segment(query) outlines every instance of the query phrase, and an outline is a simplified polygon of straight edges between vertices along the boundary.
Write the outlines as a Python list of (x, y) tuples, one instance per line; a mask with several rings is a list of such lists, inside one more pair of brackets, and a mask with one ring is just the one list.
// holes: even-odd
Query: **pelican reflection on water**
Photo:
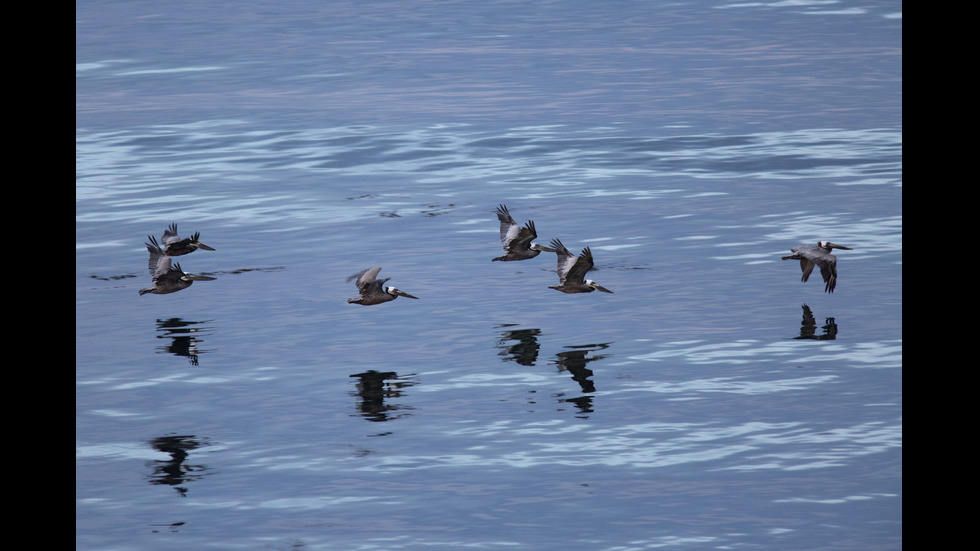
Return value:
[(524, 227), (519, 226), (510, 214), (506, 206), (501, 204), (496, 211), (500, 226), (500, 238), (505, 254), (492, 259), (492, 261), (513, 261), (529, 259), (537, 256), (542, 252), (556, 252), (555, 249), (531, 242), (538, 236), (533, 221), (528, 221)]
[(592, 280), (585, 278), (586, 273), (593, 268), (594, 263), (590, 248), (586, 247), (580, 256), (576, 257), (557, 239), (552, 239), (551, 244), (557, 254), (557, 272), (560, 279), (560, 285), (548, 287), (566, 293), (588, 293), (596, 290), (607, 293), (614, 293)]
[(183, 272), (179, 264), (173, 263), (171, 259), (160, 246), (154, 236), (148, 236), (152, 243), (145, 243), (149, 253), (148, 267), (153, 283), (150, 287), (138, 290), (141, 296), (148, 293), (157, 294), (167, 294), (176, 292), (188, 287), (195, 281), (215, 280), (216, 278), (208, 276), (192, 274)]
[(837, 257), (831, 253), (832, 249), (853, 250), (852, 248), (840, 245), (827, 241), (819, 241), (817, 245), (801, 245), (791, 249), (794, 254), (782, 257), (782, 260), (796, 259), (800, 261), (803, 282), (807, 281), (815, 266), (818, 266), (825, 284), (825, 292), (833, 293), (836, 286), (837, 274)]
[(348, 277), (347, 281), (356, 280), (356, 285), (359, 292), (359, 296), (355, 298), (348, 298), (346, 302), (363, 305), (373, 305), (382, 303), (392, 301), (401, 296), (414, 299), (419, 299), (392, 286), (385, 287), (382, 285), (391, 278), (377, 279), (377, 275), (381, 271), (382, 267), (374, 267)]
[(164, 232), (161, 241), (163, 245), (163, 253), (169, 256), (176, 256), (185, 255), (199, 249), (214, 251), (215, 249), (199, 241), (200, 232), (196, 232), (189, 237), (181, 239), (177, 232), (177, 227), (176, 223), (172, 223)]

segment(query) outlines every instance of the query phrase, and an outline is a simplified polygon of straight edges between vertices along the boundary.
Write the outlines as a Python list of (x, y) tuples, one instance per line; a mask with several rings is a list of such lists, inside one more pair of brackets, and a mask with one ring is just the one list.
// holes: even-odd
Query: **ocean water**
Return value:
[[(902, 547), (902, 252), (901, 3), (527, 2), (133, 3), (108, 1), (76, 3), (76, 549), (196, 549), (896, 549)], [(559, 294), (554, 254), (502, 264), (495, 208), (505, 203), (519, 223), (534, 220), (542, 244), (559, 237), (573, 252), (590, 247), (597, 267), (589, 276), (615, 293)], [(137, 294), (150, 283), (144, 242), (173, 223), (215, 249), (176, 258), (185, 271), (216, 277), (170, 295)], [(818, 273), (802, 284), (799, 263), (779, 260), (791, 247), (820, 240), (840, 242), (837, 291), (825, 293)], [(393, 286), (418, 296), (368, 308), (346, 303), (357, 291), (347, 277), (375, 265)]]

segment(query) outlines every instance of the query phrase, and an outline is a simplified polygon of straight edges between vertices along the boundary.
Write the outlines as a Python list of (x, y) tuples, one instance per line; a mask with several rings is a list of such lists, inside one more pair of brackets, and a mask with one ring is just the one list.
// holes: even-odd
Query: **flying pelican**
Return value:
[(537, 235), (533, 221), (528, 221), (524, 227), (519, 226), (510, 214), (506, 206), (501, 204), (496, 211), (500, 226), (500, 238), (506, 254), (492, 259), (494, 261), (512, 261), (529, 259), (538, 256), (542, 251), (549, 252), (557, 252), (552, 248), (546, 247), (531, 241), (537, 237)]
[(586, 273), (592, 269), (594, 265), (593, 258), (590, 250), (587, 246), (577, 258), (557, 239), (552, 239), (551, 244), (557, 252), (557, 272), (561, 283), (557, 286), (548, 287), (566, 293), (588, 293), (596, 290), (608, 293), (614, 293), (592, 280), (584, 279)]
[(791, 249), (794, 254), (782, 257), (782, 260), (795, 259), (800, 260), (803, 282), (807, 281), (815, 265), (819, 266), (825, 284), (825, 292), (833, 293), (836, 286), (837, 272), (837, 256), (830, 254), (832, 249), (853, 250), (852, 248), (821, 240), (817, 245), (801, 245)]
[(356, 279), (356, 283), (359, 293), (359, 297), (355, 298), (348, 298), (346, 302), (364, 305), (374, 305), (394, 300), (399, 296), (403, 296), (407, 298), (419, 299), (392, 286), (383, 287), (383, 284), (391, 278), (377, 279), (376, 278), (382, 267), (375, 267), (353, 275), (347, 278), (347, 282)]
[(161, 239), (163, 243), (163, 252), (168, 256), (178, 256), (191, 253), (199, 248), (205, 250), (214, 251), (215, 249), (200, 242), (199, 239), (200, 232), (194, 233), (191, 237), (182, 239), (178, 236), (176, 223), (172, 223), (165, 231)]
[(154, 237), (150, 236), (151, 243), (145, 243), (150, 254), (148, 264), (149, 271), (154, 284), (147, 288), (139, 290), (140, 296), (147, 293), (160, 294), (167, 294), (176, 292), (188, 287), (195, 281), (216, 280), (214, 277), (184, 273), (179, 264), (172, 264), (170, 256), (166, 255)]

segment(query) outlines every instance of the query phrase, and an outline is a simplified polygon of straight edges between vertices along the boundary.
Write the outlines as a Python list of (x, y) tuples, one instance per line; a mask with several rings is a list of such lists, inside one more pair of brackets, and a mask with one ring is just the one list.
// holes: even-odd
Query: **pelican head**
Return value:
[(557, 252), (557, 250), (553, 248), (549, 247), (536, 243), (531, 243), (529, 247), (530, 250), (542, 252)]
[(586, 286), (590, 287), (595, 290), (608, 293), (613, 294), (613, 291), (607, 289), (597, 283), (593, 280), (588, 279), (584, 281)]
[(200, 232), (196, 232), (191, 238), (190, 242), (188, 244), (190, 247), (202, 249), (202, 250), (215, 251), (215, 249), (199, 241)]
[(835, 248), (845, 250), (853, 250), (853, 248), (840, 245), (827, 241), (819, 241), (818, 244), (819, 247), (824, 249), (828, 252)]
[(391, 295), (396, 296), (402, 296), (408, 298), (414, 299), (418, 299), (418, 297), (411, 295), (392, 286), (385, 287), (385, 292)]

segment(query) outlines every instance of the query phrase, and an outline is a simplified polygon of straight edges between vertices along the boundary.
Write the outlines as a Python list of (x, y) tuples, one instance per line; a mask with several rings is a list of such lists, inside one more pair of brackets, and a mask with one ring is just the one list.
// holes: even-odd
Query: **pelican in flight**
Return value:
[(395, 300), (399, 296), (403, 296), (407, 298), (419, 299), (392, 286), (383, 287), (383, 284), (391, 278), (377, 279), (377, 275), (381, 271), (382, 267), (375, 267), (353, 275), (347, 278), (347, 282), (356, 279), (356, 285), (359, 292), (359, 296), (355, 298), (348, 298), (346, 302), (364, 305), (373, 305)]
[(852, 248), (821, 240), (817, 245), (801, 245), (791, 249), (794, 255), (783, 256), (782, 260), (796, 259), (800, 261), (803, 282), (807, 281), (815, 265), (819, 267), (825, 284), (825, 292), (833, 293), (836, 286), (837, 272), (836, 266), (837, 262), (837, 257), (831, 253), (832, 249), (853, 250)]
[(614, 293), (592, 280), (585, 278), (586, 273), (592, 269), (594, 265), (593, 258), (590, 250), (587, 246), (577, 258), (557, 239), (552, 239), (551, 244), (557, 253), (557, 272), (560, 279), (560, 285), (548, 287), (566, 293), (588, 293), (597, 290), (602, 292)]
[(161, 239), (164, 253), (168, 256), (178, 256), (191, 253), (199, 248), (205, 250), (214, 251), (215, 249), (200, 242), (199, 237), (201, 232), (196, 232), (190, 237), (182, 239), (178, 236), (176, 223), (173, 223), (165, 230)]
[(537, 235), (533, 221), (528, 221), (524, 227), (519, 226), (510, 214), (506, 206), (501, 204), (496, 211), (500, 226), (500, 237), (505, 254), (499, 257), (493, 258), (492, 261), (512, 261), (529, 259), (537, 256), (542, 252), (557, 252), (552, 248), (546, 247), (531, 241), (537, 237)]
[(191, 274), (183, 272), (179, 264), (172, 264), (170, 256), (166, 255), (154, 237), (150, 236), (151, 243), (146, 243), (149, 254), (148, 268), (153, 281), (150, 287), (138, 290), (140, 295), (148, 293), (159, 294), (167, 294), (176, 292), (188, 287), (195, 281), (215, 280), (215, 277)]

